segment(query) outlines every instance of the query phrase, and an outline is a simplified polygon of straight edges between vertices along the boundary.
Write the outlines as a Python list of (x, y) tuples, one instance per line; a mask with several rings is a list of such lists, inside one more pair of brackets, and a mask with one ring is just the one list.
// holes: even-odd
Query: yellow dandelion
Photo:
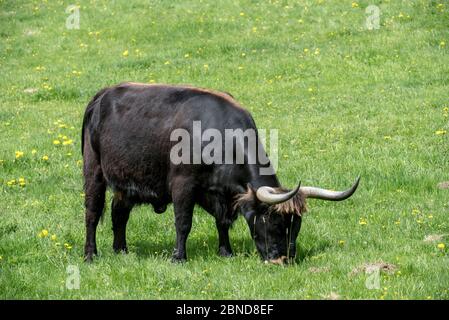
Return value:
[(209, 67), (209, 65), (207, 64), (205, 64), (203, 65), (204, 69), (208, 69)]
[(390, 136), (384, 136), (383, 138), (386, 140), (390, 140), (393, 138)]
[(18, 159), (24, 156), (24, 152), (20, 151), (15, 151), (15, 158)]
[(367, 225), (367, 220), (363, 218), (360, 218), (359, 221), (359, 225)]
[(57, 237), (54, 233), (51, 237), (52, 242), (53, 241), (56, 241), (57, 239)]
[(245, 13), (244, 12), (240, 12), (240, 16), (245, 16)]
[(21, 178), (18, 179), (19, 184), (22, 188), (23, 187), (27, 184), (26, 183), (25, 179), (21, 177)]
[(167, 60), (167, 61), (164, 62), (164, 65), (169, 65), (171, 62)]
[(7, 185), (10, 186), (12, 186), (16, 184), (16, 180), (14, 179), (7, 181)]
[(356, 2), (352, 2), (351, 6), (353, 7), (351, 8), (355, 8), (359, 7), (359, 4)]
[(73, 141), (70, 139), (63, 141), (63, 143), (62, 143), (64, 146), (73, 144)]
[(60, 140), (56, 140), (58, 139), (54, 140), (53, 139), (53, 144), (56, 145), (60, 145), (61, 141), (60, 143)]
[(46, 155), (45, 154), (42, 158), (43, 161), (48, 161), (49, 159), (50, 158)]
[(445, 41), (441, 41), (439, 45), (441, 47), (445, 47), (445, 43), (446, 45)]
[(31, 153), (34, 155), (38, 152), (37, 151), (36, 149), (32, 149)]
[(189, 58), (190, 57), (190, 53), (189, 55), (188, 53), (184, 55), (184, 58)]
[(308, 53), (309, 51), (309, 49), (308, 48), (304, 48), (303, 52), (304, 50), (304, 53)]
[(445, 244), (443, 243), (439, 243), (437, 246), (438, 249), (443, 250), (445, 249)]
[(43, 238), (47, 237), (49, 232), (47, 231), (49, 230), (44, 229), (43, 230), (42, 229), (38, 235), (38, 237)]
[(338, 244), (339, 242), (339, 245), (344, 245), (345, 243), (345, 241), (343, 240), (339, 240)]
[(72, 246), (70, 244), (66, 243), (64, 243), (64, 247), (68, 250), (72, 249)]
[(435, 131), (435, 134), (438, 135), (443, 135), (447, 133), (447, 131), (445, 130), (441, 130), (443, 129)]
[(129, 53), (129, 52), (130, 51), (127, 50), (123, 51), (122, 56), (124, 57), (128, 57)]

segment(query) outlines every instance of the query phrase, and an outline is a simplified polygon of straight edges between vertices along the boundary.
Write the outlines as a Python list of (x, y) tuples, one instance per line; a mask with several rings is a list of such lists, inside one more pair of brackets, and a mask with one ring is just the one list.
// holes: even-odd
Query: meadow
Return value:
[[(164, 1), (24, 1), (0, 0), (0, 299), (434, 299), (449, 299), (449, 187), (444, 182), (449, 180), (449, 1), (414, 1), (373, 0), (341, 1), (320, 0)], [(213, 217), (196, 207), (193, 226), (187, 245), (188, 263), (175, 265), (170, 261), (175, 239), (173, 206), (160, 216), (146, 205), (133, 210), (128, 227), (129, 255), (113, 254), (109, 192), (104, 222), (99, 225), (97, 236), (99, 256), (92, 264), (83, 263), (84, 213), (80, 140), (82, 116), (89, 100), (100, 88), (126, 81), (153, 83), (187, 84), (229, 92), (251, 112), (259, 128), (279, 129), (279, 177), (285, 187), (293, 187), (299, 179), (304, 184), (339, 189), (347, 188), (359, 174), (363, 180), (353, 198), (336, 204), (311, 199), (298, 240), (296, 263), (284, 267), (262, 264), (243, 218), (239, 217), (230, 234), (235, 257), (225, 258), (217, 256), (218, 238)], [(379, 14), (379, 26), (369, 31), (366, 21), (373, 18), (368, 6), (375, 5)], [(80, 273), (79, 289), (67, 287), (66, 282), (75, 269)], [(70, 16), (79, 11), (79, 29), (73, 27)], [(380, 276), (373, 279), (373, 266)]]

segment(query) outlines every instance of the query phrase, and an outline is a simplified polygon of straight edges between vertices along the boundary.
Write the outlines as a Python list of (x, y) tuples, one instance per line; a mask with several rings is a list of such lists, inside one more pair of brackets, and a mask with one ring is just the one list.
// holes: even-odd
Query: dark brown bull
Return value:
[[(275, 174), (261, 175), (261, 168), (268, 168), (270, 164), (260, 162), (235, 164), (207, 163), (201, 162), (196, 164), (174, 163), (170, 156), (171, 150), (178, 141), (172, 141), (171, 135), (175, 129), (183, 129), (192, 134), (194, 121), (201, 121), (202, 129), (214, 129), (222, 133), (227, 129), (253, 130), (257, 133), (256, 125), (249, 112), (244, 109), (228, 94), (190, 87), (127, 83), (100, 90), (88, 105), (85, 113), (82, 132), (82, 150), (84, 159), (86, 230), (85, 259), (90, 261), (97, 252), (96, 241), (96, 228), (104, 208), (106, 187), (110, 187), (114, 193), (112, 205), (112, 218), (114, 238), (113, 248), (116, 252), (127, 251), (126, 238), (126, 225), (133, 206), (137, 204), (151, 204), (157, 213), (165, 212), (168, 203), (174, 204), (176, 235), (176, 246), (173, 256), (174, 261), (186, 260), (186, 241), (191, 228), (194, 205), (198, 204), (215, 217), (219, 241), (219, 254), (226, 257), (232, 254), (228, 231), (240, 212), (246, 220), (258, 251), (264, 260), (281, 263), (287, 257), (294, 257), (296, 253), (296, 240), (301, 224), (301, 215), (306, 209), (305, 201), (307, 197), (328, 200), (342, 200), (351, 196), (357, 188), (359, 180), (347, 191), (339, 192), (312, 187), (298, 187), (291, 191), (282, 188)], [(257, 151), (264, 151), (257, 135)], [(245, 161), (250, 155), (244, 146)]]

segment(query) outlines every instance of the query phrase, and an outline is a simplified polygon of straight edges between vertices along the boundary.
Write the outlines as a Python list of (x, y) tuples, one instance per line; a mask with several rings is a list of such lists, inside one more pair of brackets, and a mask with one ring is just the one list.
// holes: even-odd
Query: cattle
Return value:
[[(255, 133), (258, 154), (266, 155), (253, 118), (230, 94), (188, 86), (156, 84), (124, 83), (100, 90), (88, 104), (84, 115), (81, 140), (82, 144), (85, 200), (85, 221), (86, 227), (85, 260), (90, 262), (97, 253), (96, 238), (96, 228), (104, 210), (106, 189), (113, 191), (112, 207), (113, 251), (118, 252), (127, 252), (126, 227), (132, 208), (136, 205), (151, 204), (157, 214), (164, 212), (168, 204), (173, 203), (176, 234), (176, 243), (172, 259), (175, 263), (187, 260), (186, 241), (191, 230), (194, 206), (198, 205), (214, 217), (218, 234), (218, 254), (227, 257), (233, 254), (228, 233), (231, 226), (240, 214), (246, 221), (257, 250), (264, 261), (281, 264), (294, 257), (296, 253), (296, 241), (301, 225), (302, 216), (306, 209), (306, 198), (312, 198), (337, 201), (350, 197), (358, 187), (359, 177), (347, 191), (333, 191), (315, 187), (298, 186), (290, 190), (282, 187), (274, 171), (262, 171), (273, 167), (270, 162), (261, 160), (249, 151), (248, 143), (238, 143), (235, 136), (230, 149), (220, 148), (211, 153), (213, 159), (226, 158), (234, 161), (207, 161), (196, 155), (207, 147), (202, 139), (195, 152), (195, 141), (190, 141), (187, 145), (192, 148), (192, 153), (176, 161), (172, 158), (180, 154), (173, 151), (181, 140), (172, 133), (181, 131), (194, 137), (196, 123), (201, 124), (201, 130), (226, 135), (228, 129)], [(235, 163), (239, 149), (244, 162)]]

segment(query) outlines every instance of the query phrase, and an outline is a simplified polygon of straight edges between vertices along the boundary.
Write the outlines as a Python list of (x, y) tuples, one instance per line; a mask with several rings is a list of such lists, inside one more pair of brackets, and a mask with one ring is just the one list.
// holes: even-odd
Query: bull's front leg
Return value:
[(232, 250), (229, 238), (229, 230), (230, 226), (228, 224), (220, 222), (217, 218), (216, 222), (216, 226), (218, 231), (219, 241), (219, 248), (218, 252), (220, 256), (227, 257), (231, 257), (232, 255)]
[(192, 220), (194, 205), (194, 197), (192, 187), (185, 184), (176, 184), (176, 190), (172, 193), (175, 215), (176, 237), (176, 247), (173, 254), (172, 261), (175, 262), (184, 262), (187, 260), (186, 247), (186, 242), (191, 229), (192, 224)]

